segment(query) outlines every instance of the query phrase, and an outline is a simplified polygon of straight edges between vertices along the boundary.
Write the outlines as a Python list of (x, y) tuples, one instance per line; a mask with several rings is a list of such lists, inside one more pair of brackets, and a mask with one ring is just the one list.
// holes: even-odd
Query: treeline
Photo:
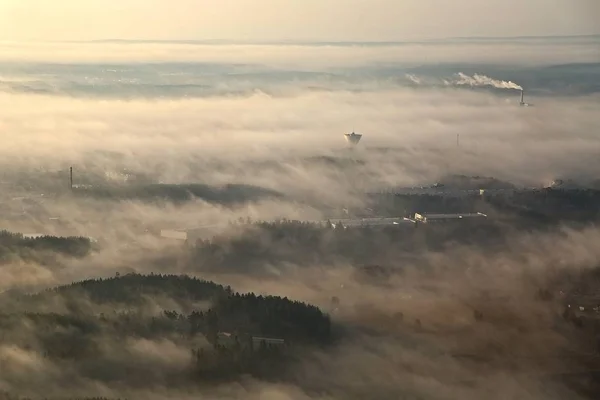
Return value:
[(223, 297), (219, 297), (211, 308), (205, 312), (194, 312), (187, 317), (190, 324), (190, 331), (192, 335), (200, 332), (206, 335), (210, 342), (216, 342), (218, 332), (248, 333), (285, 339), (297, 343), (320, 344), (327, 344), (331, 339), (331, 327), (329, 317), (321, 312), (317, 307), (300, 302), (274, 296), (263, 296), (252, 293), (243, 294), (233, 293)]
[(36, 261), (44, 263), (48, 253), (53, 253), (71, 257), (81, 258), (89, 255), (93, 248), (91, 240), (85, 237), (68, 237), (44, 236), (32, 238), (28, 238), (19, 233), (14, 233), (4, 230), (0, 232), (0, 263), (6, 263), (18, 259), (29, 261)]
[[(482, 194), (471, 194), (464, 196), (445, 196), (430, 194), (374, 194), (367, 197), (371, 207), (378, 210), (378, 214), (393, 216), (407, 216), (416, 213), (445, 213), (478, 212), (504, 217), (513, 217), (515, 221), (519, 220), (532, 226), (573, 221), (597, 221), (600, 216), (600, 190), (592, 189), (571, 189), (548, 188), (533, 190), (509, 190), (498, 192), (489, 191)], [(446, 190), (443, 186), (440, 191)]]
[(484, 212), (489, 218), (473, 220), (463, 219), (458, 221), (410, 226), (355, 227), (347, 229), (337, 226), (333, 229), (323, 224), (285, 220), (273, 222), (242, 222), (235, 236), (217, 236), (209, 240), (200, 240), (194, 243), (188, 254), (192, 267), (205, 268), (251, 269), (260, 270), (266, 266), (287, 263), (298, 265), (314, 265), (322, 263), (350, 262), (360, 264), (382, 263), (430, 250), (441, 251), (448, 247), (462, 244), (475, 245), (494, 251), (503, 251), (512, 238), (519, 232), (546, 232), (554, 230), (563, 225), (577, 227), (598, 222), (600, 218), (600, 190), (577, 190), (543, 189), (545, 190), (512, 191), (460, 197), (449, 197), (429, 195), (381, 195), (371, 198), (371, 204), (377, 215), (388, 216), (411, 216), (416, 212), (431, 213)]
[(600, 219), (600, 190), (592, 189), (572, 189), (548, 188), (539, 190), (517, 191), (508, 196), (494, 195), (486, 197), (488, 202), (497, 209), (506, 212), (512, 212), (527, 218), (532, 222), (545, 223), (596, 222)]
[[(487, 213), (491, 211), (489, 206), (480, 195), (456, 196), (457, 197), (428, 194), (371, 194), (367, 198), (371, 208), (376, 209), (378, 214), (389, 216), (412, 216), (415, 212), (420, 213), (454, 213), (479, 212)], [(446, 189), (440, 188), (441, 191)]]
[[(334, 341), (330, 318), (315, 306), (281, 297), (234, 292), (231, 288), (187, 276), (131, 274), (107, 279), (88, 280), (53, 289), (18, 302), (28, 310), (17, 312), (6, 308), (0, 314), (0, 347), (17, 348), (64, 367), (66, 371), (78, 371), (78, 378), (109, 384), (117, 381), (132, 387), (148, 388), (154, 384), (164, 387), (183, 387), (200, 383), (209, 385), (219, 381), (237, 379), (242, 374), (268, 379), (285, 379), (286, 368), (294, 364), (297, 355), (310, 348), (327, 346)], [(149, 311), (139, 306), (146, 299), (152, 300), (152, 296), (166, 296), (177, 295), (176, 302), (188, 302), (188, 306), (193, 306), (197, 300), (207, 299), (207, 306), (188, 313), (175, 310)], [(59, 304), (61, 299), (87, 305), (73, 308), (69, 311), (47, 312), (49, 304)], [(88, 304), (96, 299), (101, 305)], [(7, 375), (2, 377), (9, 382), (11, 378)]]
[(258, 222), (241, 226), (235, 236), (216, 236), (209, 240), (198, 240), (187, 249), (188, 262), (192, 269), (238, 270), (252, 273), (262, 271), (273, 265), (279, 266), (288, 263), (295, 265), (315, 265), (327, 263), (379, 264), (402, 259), (406, 256), (420, 254), (427, 250), (443, 250), (445, 246), (456, 243), (487, 245), (500, 245), (507, 237), (508, 227), (501, 222), (492, 219), (473, 222), (465, 221), (416, 226), (410, 224), (398, 226), (354, 227), (346, 229), (339, 225), (334, 227), (299, 221)]
[(220, 187), (203, 184), (167, 184), (152, 183), (146, 184), (103, 186), (94, 186), (83, 188), (77, 188), (72, 192), (77, 195), (109, 200), (138, 200), (148, 202), (171, 202), (177, 204), (182, 204), (198, 198), (211, 203), (230, 205), (270, 198), (282, 198), (282, 194), (276, 191), (256, 186), (239, 184), (227, 184)]
[(33, 299), (44, 301), (50, 296), (59, 295), (64, 298), (73, 299), (85, 298), (97, 304), (118, 303), (136, 306), (147, 297), (162, 295), (179, 302), (189, 302), (213, 299), (220, 295), (225, 295), (232, 292), (231, 287), (225, 287), (216, 283), (184, 275), (154, 274), (144, 275), (132, 273), (121, 276), (119, 273), (115, 277), (106, 278), (90, 279), (46, 290), (46, 291), (32, 296)]
[(11, 393), (0, 393), (0, 400), (128, 400), (125, 398), (117, 398), (95, 397), (43, 397), (37, 398), (25, 397), (9, 394)]
[(202, 348), (192, 350), (192, 376), (195, 382), (208, 382), (215, 383), (237, 378), (244, 373), (260, 379), (284, 379), (289, 366), (293, 365), (295, 358), (295, 352), (285, 345), (273, 345), (262, 341), (255, 345), (251, 341), (241, 340), (237, 335), (231, 344), (224, 345), (216, 344), (210, 349)]

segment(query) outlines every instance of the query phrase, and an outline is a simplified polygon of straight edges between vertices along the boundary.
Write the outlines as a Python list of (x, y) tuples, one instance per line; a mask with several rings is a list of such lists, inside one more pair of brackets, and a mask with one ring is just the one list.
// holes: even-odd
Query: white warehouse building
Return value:
[(401, 217), (378, 217), (373, 218), (344, 219), (332, 219), (328, 220), (332, 227), (340, 226), (345, 228), (354, 227), (381, 226), (410, 226), (414, 225), (414, 221), (407, 218)]
[(220, 224), (215, 225), (211, 225), (194, 228), (168, 229), (161, 229), (160, 234), (162, 238), (180, 241), (196, 242), (198, 240), (204, 240), (211, 239), (214, 235), (223, 231), (226, 225)]
[(475, 213), (459, 213), (451, 214), (415, 213), (414, 216), (414, 220), (417, 222), (427, 223), (430, 222), (443, 222), (447, 221), (468, 219), (483, 218), (487, 218), (487, 215), (479, 212)]

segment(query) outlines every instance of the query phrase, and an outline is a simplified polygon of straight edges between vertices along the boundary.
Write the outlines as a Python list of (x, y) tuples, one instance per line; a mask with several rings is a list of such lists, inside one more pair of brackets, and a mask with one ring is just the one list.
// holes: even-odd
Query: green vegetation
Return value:
[(37, 300), (48, 301), (50, 296), (59, 296), (64, 299), (71, 299), (86, 298), (98, 305), (105, 304), (115, 304), (138, 305), (146, 299), (162, 295), (167, 297), (179, 303), (214, 299), (221, 295), (231, 293), (231, 288), (222, 286), (212, 282), (186, 276), (152, 274), (148, 275), (129, 274), (103, 279), (90, 279), (51, 289), (33, 296)]
[(507, 198), (502, 196), (491, 196), (487, 199), (491, 205), (501, 211), (515, 213), (529, 220), (531, 224), (551, 224), (575, 222), (582, 222), (586, 223), (597, 222), (600, 218), (600, 190), (582, 189), (565, 190), (548, 188), (540, 190), (516, 192)]
[(8, 263), (18, 259), (26, 261), (35, 261), (42, 264), (49, 262), (48, 256), (52, 253), (70, 257), (81, 258), (87, 256), (93, 249), (90, 239), (83, 237), (65, 237), (45, 236), (33, 238), (25, 238), (22, 234), (5, 231), (0, 231), (0, 263)]
[[(174, 376), (183, 376), (181, 368), (189, 372), (193, 382), (208, 380), (232, 379), (242, 373), (258, 376), (280, 376), (286, 364), (300, 348), (332, 344), (331, 323), (329, 317), (314, 306), (280, 297), (236, 293), (231, 288), (187, 276), (130, 274), (113, 278), (88, 280), (52, 289), (19, 299), (23, 311), (1, 310), (0, 319), (1, 345), (13, 345), (53, 362), (74, 364), (86, 378), (109, 381), (122, 378), (124, 371), (119, 368), (126, 368), (132, 381), (142, 378), (147, 371), (142, 360), (145, 355), (135, 353), (136, 346), (155, 347), (167, 346), (174, 354), (175, 361), (179, 362), (179, 369), (173, 371)], [(193, 310), (190, 312), (142, 307), (159, 297), (168, 297), (177, 308)], [(254, 337), (282, 339), (285, 346), (274, 346), (252, 339)], [(225, 332), (238, 341), (229, 345), (219, 338), (221, 332)], [(48, 304), (55, 304), (59, 310), (61, 302), (67, 305), (67, 310), (53, 312), (48, 310)], [(110, 367), (116, 356), (122, 366), (114, 370)], [(199, 301), (204, 302), (205, 308), (194, 309)], [(180, 356), (182, 352), (186, 355), (183, 364)]]
[(268, 198), (282, 198), (281, 194), (275, 191), (255, 186), (238, 184), (228, 184), (221, 187), (217, 187), (204, 184), (155, 184), (132, 185), (96, 186), (84, 188), (77, 188), (72, 192), (76, 195), (108, 200), (139, 200), (149, 202), (156, 202), (163, 201), (181, 204), (197, 198), (208, 202), (222, 204), (236, 204)]
[[(108, 398), (104, 397), (44, 397), (41, 399), (34, 399), (37, 400), (126, 400), (121, 398), (115, 399)], [(0, 393), (0, 400), (35, 400), (29, 397), (15, 396), (8, 393)]]
[[(68, 386), (70, 377), (107, 386), (123, 384), (128, 389), (156, 387), (185, 389), (191, 386), (236, 381), (243, 375), (265, 380), (294, 381), (314, 349), (335, 353), (336, 329), (329, 317), (315, 306), (281, 297), (236, 292), (230, 287), (186, 275), (128, 274), (108, 278), (90, 279), (28, 295), (5, 293), (7, 307), (0, 308), (0, 357), (21, 357), (44, 373), (56, 373)], [(226, 273), (233, 270), (251, 276), (288, 263), (300, 266), (350, 264), (357, 265), (355, 279), (370, 284), (394, 284), (390, 276), (403, 273), (404, 264), (419, 265), (418, 273), (436, 275), (427, 262), (415, 263), (416, 258), (462, 244), (475, 246), (485, 255), (510, 251), (516, 232), (554, 231), (564, 224), (595, 222), (600, 198), (595, 191), (574, 191), (571, 197), (563, 191), (551, 190), (479, 195), (447, 199), (434, 196), (385, 196), (378, 200), (392, 216), (415, 212), (482, 211), (490, 216), (488, 220), (347, 229), (299, 221), (240, 222), (235, 235), (221, 235), (186, 246), (183, 251), (186, 271), (212, 270)], [(557, 312), (556, 325), (567, 332), (565, 337), (581, 337), (591, 344), (598, 331), (596, 306), (598, 275), (588, 274), (577, 278), (560, 276), (547, 285), (533, 285), (532, 301), (559, 309), (559, 298), (574, 305), (562, 315), (573, 324), (560, 319), (561, 310)], [(47, 263), (54, 257), (86, 257), (94, 248), (88, 239), (47, 237), (30, 239), (3, 231), (0, 235), (0, 253), (6, 263), (13, 257)], [(387, 335), (402, 329), (431, 332), (427, 319), (404, 310), (389, 315), (368, 308), (359, 323), (351, 322), (339, 331), (356, 329), (367, 336), (372, 331)], [(492, 308), (481, 307), (474, 300), (473, 324), (500, 329), (504, 326), (495, 320)], [(8, 382), (23, 382), (24, 372), (6, 371)], [(332, 303), (344, 313), (351, 302), (332, 296)], [(557, 294), (564, 289), (572, 295), (563, 299)]]
[(415, 227), (411, 225), (398, 228), (394, 226), (374, 227), (357, 227), (348, 229), (338, 226), (334, 228), (306, 222), (285, 220), (276, 222), (263, 222), (240, 226), (240, 230), (235, 237), (225, 236), (217, 236), (209, 240), (199, 240), (188, 249), (188, 261), (194, 269), (242, 270), (258, 272), (272, 265), (279, 265), (289, 262), (299, 265), (310, 265), (344, 263), (363, 264), (381, 263), (394, 259), (399, 261), (408, 256), (417, 255), (427, 250), (440, 250), (452, 243), (498, 245), (507, 240), (507, 229), (503, 223), (494, 220), (472, 223), (465, 221), (454, 223)]
[(371, 199), (377, 215), (406, 216), (419, 212), (445, 213), (479, 211), (488, 215), (488, 219), (466, 220), (443, 223), (400, 226), (360, 227), (345, 229), (339, 226), (332, 228), (323, 224), (285, 220), (273, 222), (241, 223), (235, 236), (216, 236), (209, 240), (199, 240), (186, 250), (190, 268), (197, 270), (233, 270), (259, 272), (287, 263), (306, 266), (324, 264), (347, 263), (358, 265), (390, 265), (401, 266), (403, 260), (413, 258), (430, 251), (439, 252), (458, 245), (471, 245), (493, 253), (508, 251), (515, 236), (518, 232), (537, 233), (555, 231), (564, 226), (579, 227), (598, 222), (600, 215), (600, 191), (591, 190), (569, 191), (553, 189), (534, 191), (497, 192), (488, 194), (459, 197), (445, 197), (429, 195), (381, 195)]
[(600, 190), (589, 189), (571, 190), (549, 188), (536, 190), (508, 190), (504, 192), (485, 192), (483, 196), (476, 193), (464, 196), (448, 197), (429, 194), (411, 194), (371, 195), (369, 199), (372, 208), (378, 209), (378, 214), (394, 216), (414, 214), (416, 212), (443, 213), (455, 213), (479, 211), (497, 218), (509, 219), (516, 224), (527, 224), (529, 228), (537, 229), (541, 226), (555, 225), (559, 223), (583, 221), (598, 221), (600, 217)]

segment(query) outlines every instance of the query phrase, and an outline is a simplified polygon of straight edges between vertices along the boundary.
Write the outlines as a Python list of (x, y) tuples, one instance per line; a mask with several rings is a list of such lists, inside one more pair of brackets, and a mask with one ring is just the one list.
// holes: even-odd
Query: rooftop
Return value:
[(425, 222), (429, 220), (445, 220), (452, 219), (475, 218), (480, 217), (486, 218), (488, 215), (478, 212), (474, 213), (451, 213), (447, 214), (437, 213), (415, 213), (414, 218), (417, 221), (421, 221)]
[(339, 224), (344, 227), (365, 226), (383, 226), (406, 225), (414, 223), (409, 219), (402, 217), (375, 217), (373, 218), (339, 219), (330, 219), (329, 221), (334, 227)]

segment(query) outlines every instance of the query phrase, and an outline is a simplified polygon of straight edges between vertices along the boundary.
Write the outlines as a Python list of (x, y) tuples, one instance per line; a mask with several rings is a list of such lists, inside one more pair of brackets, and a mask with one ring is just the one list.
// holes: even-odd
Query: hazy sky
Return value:
[(600, 0), (0, 0), (0, 40), (79, 40), (102, 39), (200, 39), (271, 40), (404, 40), (435, 37), (599, 34), (600, 30)]

